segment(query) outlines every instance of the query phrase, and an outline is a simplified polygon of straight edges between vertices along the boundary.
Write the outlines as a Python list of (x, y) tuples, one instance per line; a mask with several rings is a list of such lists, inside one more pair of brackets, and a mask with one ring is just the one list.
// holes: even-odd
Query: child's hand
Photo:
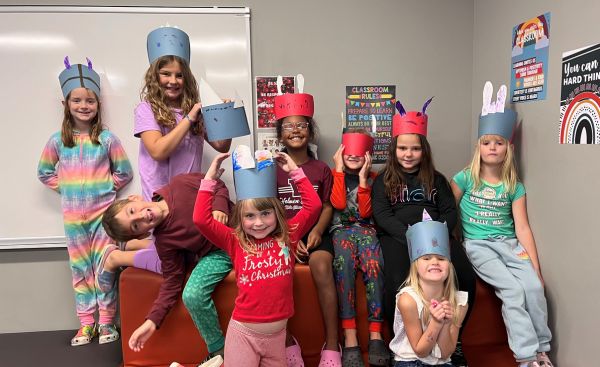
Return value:
[(230, 156), (230, 153), (219, 153), (213, 160), (208, 170), (205, 175), (204, 179), (209, 180), (215, 180), (221, 177), (221, 176), (224, 171), (224, 169), (220, 167), (223, 161)]
[(368, 187), (367, 183), (371, 169), (372, 165), (372, 160), (369, 152), (367, 151), (365, 154), (365, 162), (359, 172), (359, 184), (364, 188)]
[(192, 108), (188, 114), (191, 123), (195, 123), (198, 122), (201, 109), (202, 106), (201, 103), (196, 103)]
[(144, 347), (145, 342), (150, 338), (156, 329), (156, 326), (152, 320), (146, 320), (142, 325), (135, 330), (129, 340), (129, 346), (133, 351), (137, 352), (141, 351)]
[(431, 317), (436, 321), (440, 323), (444, 323), (445, 312), (443, 307), (441, 303), (434, 299), (431, 299), (429, 309)]
[(446, 300), (444, 300), (438, 305), (443, 308), (444, 312), (444, 322), (447, 323), (451, 323), (452, 321), (453, 315), (453, 311), (450, 302)]
[(333, 158), (335, 169), (335, 171), (339, 172), (343, 172), (344, 167), (343, 156), (343, 152), (345, 148), (345, 147), (342, 143), (334, 155)]
[(317, 231), (313, 229), (309, 234), (307, 240), (307, 249), (309, 249), (317, 247), (320, 245), (322, 239), (322, 235)]
[(281, 168), (287, 173), (288, 173), (298, 168), (298, 167), (291, 157), (287, 154), (283, 152), (279, 152), (274, 154), (274, 157), (276, 161), (280, 168)]
[(302, 240), (297, 241), (296, 254), (296, 259), (301, 263), (305, 263), (306, 259), (309, 255), (309, 253), (307, 247)]
[(222, 211), (214, 210), (213, 212), (212, 210), (212, 215), (215, 220), (223, 224), (227, 225), (228, 221), (228, 215)]

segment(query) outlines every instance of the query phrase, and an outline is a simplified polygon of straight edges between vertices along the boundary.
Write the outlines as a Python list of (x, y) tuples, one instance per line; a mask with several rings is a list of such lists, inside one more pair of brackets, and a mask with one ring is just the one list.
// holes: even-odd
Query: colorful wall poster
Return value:
[[(273, 110), (274, 98), (277, 94), (277, 76), (260, 76), (255, 78), (256, 94), (256, 106), (257, 126), (259, 129), (266, 128), (275, 128), (275, 115)], [(282, 93), (294, 93), (295, 77), (287, 76), (283, 78)]]
[(559, 143), (563, 144), (600, 144), (600, 44), (562, 53), (562, 68)]
[(550, 13), (546, 13), (537, 17), (528, 20), (514, 27), (512, 33), (512, 51), (511, 84), (510, 93), (512, 102), (524, 102), (529, 101), (542, 100), (546, 98), (546, 78), (548, 65)]
[[(371, 115), (374, 115), (376, 119), (376, 135), (373, 148), (373, 163), (385, 163), (387, 156), (387, 149), (391, 141), (392, 122), (392, 118), (395, 111), (395, 93), (396, 87), (392, 85), (380, 85), (378, 86), (346, 86), (346, 117), (342, 123), (348, 128), (364, 128), (371, 132)], [(340, 141), (341, 139), (341, 130), (340, 132)]]

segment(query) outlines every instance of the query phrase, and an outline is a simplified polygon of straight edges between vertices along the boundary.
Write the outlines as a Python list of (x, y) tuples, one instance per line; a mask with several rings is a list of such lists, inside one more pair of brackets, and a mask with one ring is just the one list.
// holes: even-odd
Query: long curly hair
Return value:
[[(73, 132), (75, 127), (75, 123), (70, 112), (69, 101), (71, 94), (70, 92), (65, 99), (63, 114), (63, 119), (61, 127), (61, 139), (64, 146), (70, 148), (75, 146), (74, 136)], [(87, 91), (92, 93), (96, 99), (98, 105), (97, 108), (97, 115), (92, 119), (89, 134), (91, 140), (93, 144), (100, 145), (99, 136), (104, 129), (101, 117), (101, 104), (99, 98), (93, 90), (85, 88)]]
[[(177, 62), (180, 66), (183, 78), (183, 91), (180, 103), (180, 107), (184, 116), (189, 113), (194, 105), (200, 101), (197, 83), (187, 62), (178, 56), (168, 55), (159, 58), (151, 64), (146, 73), (144, 79), (145, 83), (140, 94), (141, 100), (147, 101), (151, 106), (155, 118), (159, 125), (170, 129), (174, 128), (176, 124), (175, 114), (172, 109), (168, 105), (167, 99), (163, 89), (160, 85), (160, 69), (173, 62)], [(201, 116), (198, 123), (192, 125), (190, 130), (194, 136), (203, 133), (203, 126)]]

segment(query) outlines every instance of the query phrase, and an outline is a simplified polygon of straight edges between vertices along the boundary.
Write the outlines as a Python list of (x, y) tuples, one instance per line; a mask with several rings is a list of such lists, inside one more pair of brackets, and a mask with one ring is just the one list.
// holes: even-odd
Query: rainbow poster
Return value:
[(546, 98), (546, 79), (548, 67), (550, 13), (546, 13), (537, 17), (528, 20), (514, 27), (512, 33), (511, 85), (510, 94), (512, 103), (542, 100)]
[[(386, 85), (368, 86), (365, 85), (361, 86), (346, 86), (346, 117), (342, 117), (342, 127), (353, 128), (363, 128), (369, 131), (372, 131), (372, 114), (376, 118), (376, 134), (373, 149), (373, 163), (385, 163), (387, 156), (387, 150), (391, 140), (392, 122), (392, 118), (395, 111), (395, 93), (396, 87), (392, 85)], [(340, 129), (340, 141), (341, 137), (342, 129)]]
[(560, 114), (559, 143), (564, 144), (600, 144), (600, 43), (595, 45), (562, 53), (562, 68)]

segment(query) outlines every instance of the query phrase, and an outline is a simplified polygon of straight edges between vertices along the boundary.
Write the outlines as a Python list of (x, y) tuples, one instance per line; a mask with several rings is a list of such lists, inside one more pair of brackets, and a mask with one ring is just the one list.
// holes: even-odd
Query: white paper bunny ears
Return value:
[(492, 102), (493, 90), (492, 82), (488, 81), (484, 84), (483, 95), (483, 101), (481, 113), (479, 120), (479, 130), (478, 137), (485, 135), (499, 135), (510, 141), (513, 135), (513, 131), (516, 124), (516, 119), (517, 115), (512, 109), (505, 109), (505, 105), (507, 94), (507, 89), (506, 85), (501, 85), (497, 93), (496, 100)]

